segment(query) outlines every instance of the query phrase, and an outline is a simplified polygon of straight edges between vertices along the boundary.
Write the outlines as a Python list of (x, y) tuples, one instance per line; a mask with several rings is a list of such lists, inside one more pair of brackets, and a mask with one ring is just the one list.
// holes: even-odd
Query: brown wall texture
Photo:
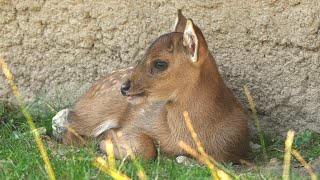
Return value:
[[(31, 101), (41, 94), (49, 95), (56, 91), (62, 96), (70, 96), (76, 98), (95, 81), (113, 69), (135, 63), (153, 40), (162, 34), (170, 32), (174, 23), (177, 8), (182, 8), (185, 15), (193, 19), (196, 24), (202, 29), (211, 50), (228, 85), (241, 101), (244, 107), (248, 108), (247, 102), (242, 89), (242, 85), (248, 85), (252, 92), (264, 130), (277, 133), (284, 133), (290, 128), (297, 130), (310, 129), (320, 131), (320, 0), (189, 0), (182, 2), (178, 0), (143, 1), (93, 0), (0, 0), (0, 53), (6, 60), (15, 77), (15, 81), (21, 91), (25, 101)], [(0, 102), (14, 102), (13, 96), (3, 75), (0, 75)]]

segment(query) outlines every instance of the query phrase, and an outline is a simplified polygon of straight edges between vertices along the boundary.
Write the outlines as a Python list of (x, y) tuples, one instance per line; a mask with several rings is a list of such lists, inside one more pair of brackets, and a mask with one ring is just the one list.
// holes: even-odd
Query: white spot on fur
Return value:
[(133, 69), (135, 67), (132, 66), (127, 69)]
[(93, 134), (96, 137), (100, 135), (102, 133), (117, 126), (117, 122), (116, 124), (113, 120), (108, 120), (104, 122), (94, 129)]
[(120, 131), (119, 131), (116, 133), (118, 137), (122, 137), (123, 135), (124, 134)]

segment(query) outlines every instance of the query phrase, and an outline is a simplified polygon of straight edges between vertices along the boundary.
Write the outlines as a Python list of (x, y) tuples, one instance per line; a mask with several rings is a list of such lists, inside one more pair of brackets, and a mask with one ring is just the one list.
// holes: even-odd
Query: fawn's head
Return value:
[(174, 32), (160, 36), (147, 50), (144, 56), (135, 68), (127, 80), (121, 87), (121, 91), (123, 95), (127, 96), (128, 100), (134, 103), (138, 103), (142, 100), (155, 101), (173, 101), (186, 89), (197, 85), (202, 66), (207, 59), (209, 52), (204, 38), (199, 28), (193, 23), (191, 19), (187, 19), (182, 15), (181, 10), (178, 10), (178, 14)]

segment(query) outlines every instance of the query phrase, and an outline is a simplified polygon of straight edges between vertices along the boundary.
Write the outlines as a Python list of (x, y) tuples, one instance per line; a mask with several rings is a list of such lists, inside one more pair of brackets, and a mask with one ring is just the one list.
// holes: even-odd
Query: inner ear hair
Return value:
[(183, 42), (184, 46), (186, 46), (191, 55), (191, 60), (193, 63), (197, 62), (198, 58), (198, 54), (199, 44), (197, 35), (194, 28), (194, 25), (191, 19), (188, 19), (186, 25), (184, 32), (183, 38)]

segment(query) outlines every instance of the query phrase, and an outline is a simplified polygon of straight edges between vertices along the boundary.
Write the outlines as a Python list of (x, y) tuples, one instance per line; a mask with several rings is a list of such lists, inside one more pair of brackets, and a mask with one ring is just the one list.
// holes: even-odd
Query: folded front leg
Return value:
[(147, 135), (142, 133), (128, 134), (124, 134), (120, 131), (109, 130), (107, 134), (104, 140), (103, 140), (99, 143), (99, 147), (102, 152), (107, 153), (107, 142), (112, 142), (114, 148), (113, 149), (114, 156), (119, 159), (123, 159), (127, 157), (128, 155), (130, 159), (129, 153), (133, 153), (135, 156), (139, 156), (145, 159), (146, 160), (150, 160), (155, 159), (157, 155), (157, 151), (154, 143), (152, 139)]
[(92, 116), (79, 113), (73, 109), (71, 110), (67, 109), (63, 109), (53, 118), (52, 122), (53, 136), (56, 140), (61, 141), (65, 144), (69, 144), (84, 145), (87, 138), (95, 138), (99, 137), (104, 133), (109, 130), (113, 128), (118, 128), (118, 120), (111, 118), (107, 118), (99, 117), (93, 118)]

